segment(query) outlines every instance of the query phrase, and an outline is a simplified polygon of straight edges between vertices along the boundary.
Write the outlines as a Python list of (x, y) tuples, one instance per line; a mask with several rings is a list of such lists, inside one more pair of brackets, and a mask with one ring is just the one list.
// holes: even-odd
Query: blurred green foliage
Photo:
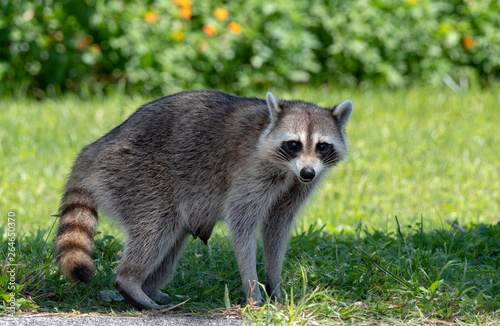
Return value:
[[(230, 1), (168, 0), (144, 1), (122, 0), (0, 0), (0, 94), (20, 96), (31, 95), (41, 98), (71, 91), (79, 93), (109, 92), (119, 90), (149, 94), (166, 94), (183, 89), (216, 88), (236, 93), (278, 85), (282, 87), (298, 83), (341, 85), (380, 83), (395, 87), (407, 85), (414, 82), (439, 83), (446, 74), (454, 78), (467, 77), (485, 84), (500, 80), (500, 6), (498, 0), (276, 0), (236, 0)], [(221, 8), (224, 13), (217, 15), (213, 11)]]

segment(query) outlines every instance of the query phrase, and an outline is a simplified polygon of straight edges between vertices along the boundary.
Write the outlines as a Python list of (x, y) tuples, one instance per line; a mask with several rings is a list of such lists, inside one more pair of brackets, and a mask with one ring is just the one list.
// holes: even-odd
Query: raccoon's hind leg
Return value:
[[(128, 230), (129, 236), (126, 243), (122, 261), (117, 273), (116, 284), (116, 288), (123, 296), (126, 300), (139, 310), (148, 309), (161, 308), (163, 307), (157, 304), (144, 292), (143, 287), (148, 275), (152, 273), (161, 262), (169, 248), (174, 245), (175, 234), (174, 230), (162, 230), (161, 224), (156, 224), (152, 218), (146, 230), (143, 225), (137, 225), (137, 228), (132, 227)], [(138, 221), (147, 219), (140, 217), (135, 217)]]
[(160, 288), (173, 276), (179, 259), (182, 253), (187, 236), (185, 233), (178, 236), (176, 241), (163, 258), (161, 262), (154, 271), (149, 274), (143, 284), (142, 289), (152, 300), (164, 304), (168, 304), (175, 299), (160, 291)]

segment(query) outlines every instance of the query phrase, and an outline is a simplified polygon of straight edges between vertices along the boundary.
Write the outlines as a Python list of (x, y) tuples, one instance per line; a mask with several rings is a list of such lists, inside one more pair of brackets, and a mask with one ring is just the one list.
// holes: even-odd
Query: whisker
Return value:
[(279, 159), (286, 162), (289, 162), (290, 160), (289, 158), (279, 153), (276, 153), (275, 156)]
[(281, 154), (282, 152), (287, 158), (291, 160), (292, 158), (292, 157), (289, 153), (284, 150), (285, 149), (280, 148), (279, 150)]
[(339, 158), (338, 154), (335, 154), (331, 155), (327, 157), (326, 157), (324, 161), (327, 162), (338, 161), (339, 159)]
[(334, 164), (338, 162), (339, 160), (339, 156), (337, 151), (333, 150), (332, 150), (323, 158), (323, 162), (326, 164)]
[(291, 157), (287, 152), (280, 148), (274, 151), (274, 155), (278, 158), (282, 160), (287, 162), (291, 161), (292, 158)]

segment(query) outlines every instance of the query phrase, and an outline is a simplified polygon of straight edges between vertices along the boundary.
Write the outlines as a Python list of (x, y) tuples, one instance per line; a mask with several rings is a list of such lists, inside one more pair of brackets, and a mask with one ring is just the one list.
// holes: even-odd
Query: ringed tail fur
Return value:
[(79, 280), (86, 283), (90, 281), (94, 273), (94, 263), (91, 257), (93, 249), (93, 240), (96, 230), (98, 218), (97, 207), (89, 191), (81, 188), (69, 188), (64, 195), (60, 209), (60, 222), (55, 242), (56, 259), (60, 266), (62, 274), (68, 279)]

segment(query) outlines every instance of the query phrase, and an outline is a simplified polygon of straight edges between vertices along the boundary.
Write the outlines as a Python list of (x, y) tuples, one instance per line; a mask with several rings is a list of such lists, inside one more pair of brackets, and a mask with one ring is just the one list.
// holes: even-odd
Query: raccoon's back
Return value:
[[(215, 140), (224, 140), (229, 141), (237, 139), (257, 139), (269, 121), (265, 100), (253, 98), (242, 98), (215, 91), (187, 91), (165, 97), (144, 105), (120, 125), (95, 143), (103, 142), (121, 144), (126, 143), (144, 148), (159, 149), (159, 146), (166, 147), (173, 151), (180, 145), (189, 145), (188, 141), (197, 142), (197, 150), (212, 149), (210, 145)], [(166, 139), (174, 143), (163, 143)], [(206, 147), (199, 146), (207, 144)]]
[(140, 194), (144, 204), (143, 209), (151, 209), (151, 205), (157, 205), (158, 197), (170, 198), (174, 196), (187, 198), (191, 196), (222, 195), (230, 185), (235, 173), (255, 157), (258, 138), (270, 122), (265, 100), (241, 98), (214, 91), (190, 91), (169, 96), (145, 105), (123, 123), (94, 144), (88, 149), (96, 153), (98, 169), (98, 180), (102, 180), (105, 189), (116, 194), (115, 198), (122, 198), (118, 205), (127, 205), (127, 200)]

